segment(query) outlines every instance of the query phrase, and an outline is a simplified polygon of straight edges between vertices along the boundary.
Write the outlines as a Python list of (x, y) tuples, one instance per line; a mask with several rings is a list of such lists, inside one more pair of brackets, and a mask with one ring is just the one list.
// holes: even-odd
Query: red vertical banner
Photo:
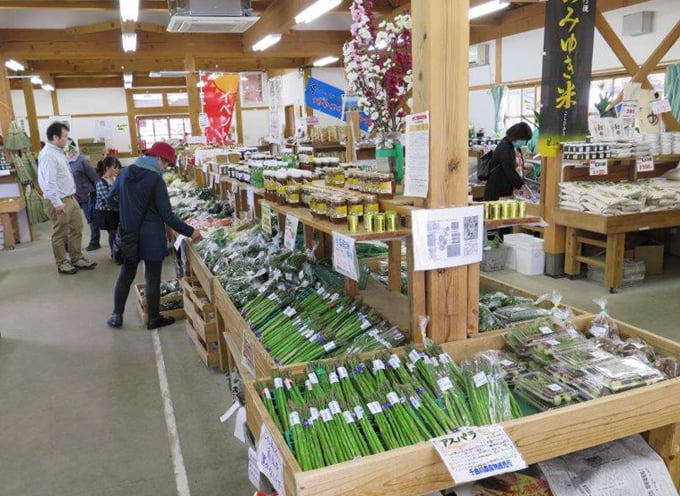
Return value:
[(202, 94), (203, 92), (203, 110), (207, 117), (208, 124), (204, 131), (208, 143), (223, 144), (227, 144), (231, 143), (231, 128), (239, 84), (239, 78), (238, 74), (221, 75), (216, 77), (210, 74), (201, 74), (201, 80), (203, 83)]
[(596, 0), (548, 0), (546, 7), (542, 77), (539, 148), (539, 152), (545, 156), (558, 156), (561, 142), (583, 140), (588, 132), (588, 107), (593, 49), (594, 25)]

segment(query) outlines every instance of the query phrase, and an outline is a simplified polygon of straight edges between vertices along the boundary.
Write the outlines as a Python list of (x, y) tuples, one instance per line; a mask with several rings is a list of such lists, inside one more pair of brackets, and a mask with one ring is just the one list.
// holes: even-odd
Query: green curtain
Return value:
[(508, 86), (499, 85), (490, 89), (494, 105), (494, 135), (499, 136), (503, 135), (503, 119), (505, 114), (504, 101), (508, 92)]
[(680, 64), (675, 64), (667, 67), (665, 79), (664, 92), (666, 97), (669, 101), (672, 111), (673, 116), (680, 122)]

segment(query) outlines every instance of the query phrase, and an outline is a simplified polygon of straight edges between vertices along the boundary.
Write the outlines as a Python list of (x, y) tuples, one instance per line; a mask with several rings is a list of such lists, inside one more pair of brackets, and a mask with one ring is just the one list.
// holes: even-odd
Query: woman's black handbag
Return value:
[(491, 150), (482, 156), (479, 160), (479, 164), (477, 170), (477, 176), (478, 180), (483, 181), (487, 180), (491, 172), (490, 168), (491, 164), (491, 160), (493, 153)]

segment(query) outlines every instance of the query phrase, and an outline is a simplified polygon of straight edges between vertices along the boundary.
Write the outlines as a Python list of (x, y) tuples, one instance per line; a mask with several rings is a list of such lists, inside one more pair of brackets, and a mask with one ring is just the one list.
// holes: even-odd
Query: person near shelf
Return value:
[(113, 245), (117, 228), (119, 223), (119, 211), (117, 199), (109, 205), (108, 199), (108, 195), (121, 168), (121, 163), (115, 156), (107, 156), (98, 162), (97, 167), (97, 173), (101, 178), (96, 185), (96, 194), (93, 217), (98, 229), (103, 230), (108, 232), (108, 243), (110, 250), (112, 260), (113, 258)]
[(100, 248), (100, 231), (97, 225), (94, 221), (94, 204), (96, 200), (96, 185), (100, 178), (91, 163), (83, 156), (79, 152), (75, 145), (71, 142), (66, 145), (65, 150), (74, 179), (76, 187), (76, 196), (90, 228), (90, 240), (88, 246), (84, 249), (87, 251), (92, 251)]
[[(164, 142), (156, 142), (146, 151), (146, 155), (139, 158), (130, 166), (121, 171), (108, 194), (109, 205), (118, 198), (120, 217), (119, 231), (132, 232), (138, 228), (138, 260), (144, 262), (148, 316), (147, 329), (154, 329), (172, 324), (175, 319), (160, 315), (160, 293), (161, 273), (163, 260), (168, 253), (165, 231), (165, 224), (195, 242), (202, 239), (201, 232), (180, 220), (172, 211), (166, 185), (162, 177), (163, 172), (168, 167), (173, 167), (176, 161), (176, 153), (172, 146)], [(130, 288), (137, 272), (138, 262), (123, 262), (114, 290), (114, 310), (107, 323), (110, 327), (119, 328), (123, 325), (123, 315)]]
[(484, 193), (484, 201), (494, 201), (502, 197), (513, 195), (514, 191), (519, 190), (526, 199), (532, 199), (532, 194), (524, 180), (524, 162), (521, 148), (527, 144), (533, 134), (529, 125), (523, 121), (508, 128), (505, 137), (497, 146), (493, 153), (489, 167), (489, 172)]
[[(44, 195), (44, 210), (53, 223), (51, 240), (53, 252), (58, 272), (64, 274), (74, 274), (80, 269), (93, 269), (97, 264), (85, 258), (81, 252), (83, 222), (80, 208), (76, 199), (76, 187), (64, 149), (67, 143), (69, 130), (68, 124), (56, 121), (48, 126), (46, 133), (48, 142), (38, 155), (38, 181)], [(68, 250), (65, 248), (68, 240)]]

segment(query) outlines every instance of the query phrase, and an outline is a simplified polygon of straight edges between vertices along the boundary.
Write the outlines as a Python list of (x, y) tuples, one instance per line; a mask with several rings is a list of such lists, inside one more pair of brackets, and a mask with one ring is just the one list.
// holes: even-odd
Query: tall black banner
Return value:
[(559, 152), (559, 143), (584, 139), (588, 132), (588, 109), (591, 74), (596, 0), (548, 0), (546, 6), (540, 116), (539, 152), (546, 156), (556, 156)]

